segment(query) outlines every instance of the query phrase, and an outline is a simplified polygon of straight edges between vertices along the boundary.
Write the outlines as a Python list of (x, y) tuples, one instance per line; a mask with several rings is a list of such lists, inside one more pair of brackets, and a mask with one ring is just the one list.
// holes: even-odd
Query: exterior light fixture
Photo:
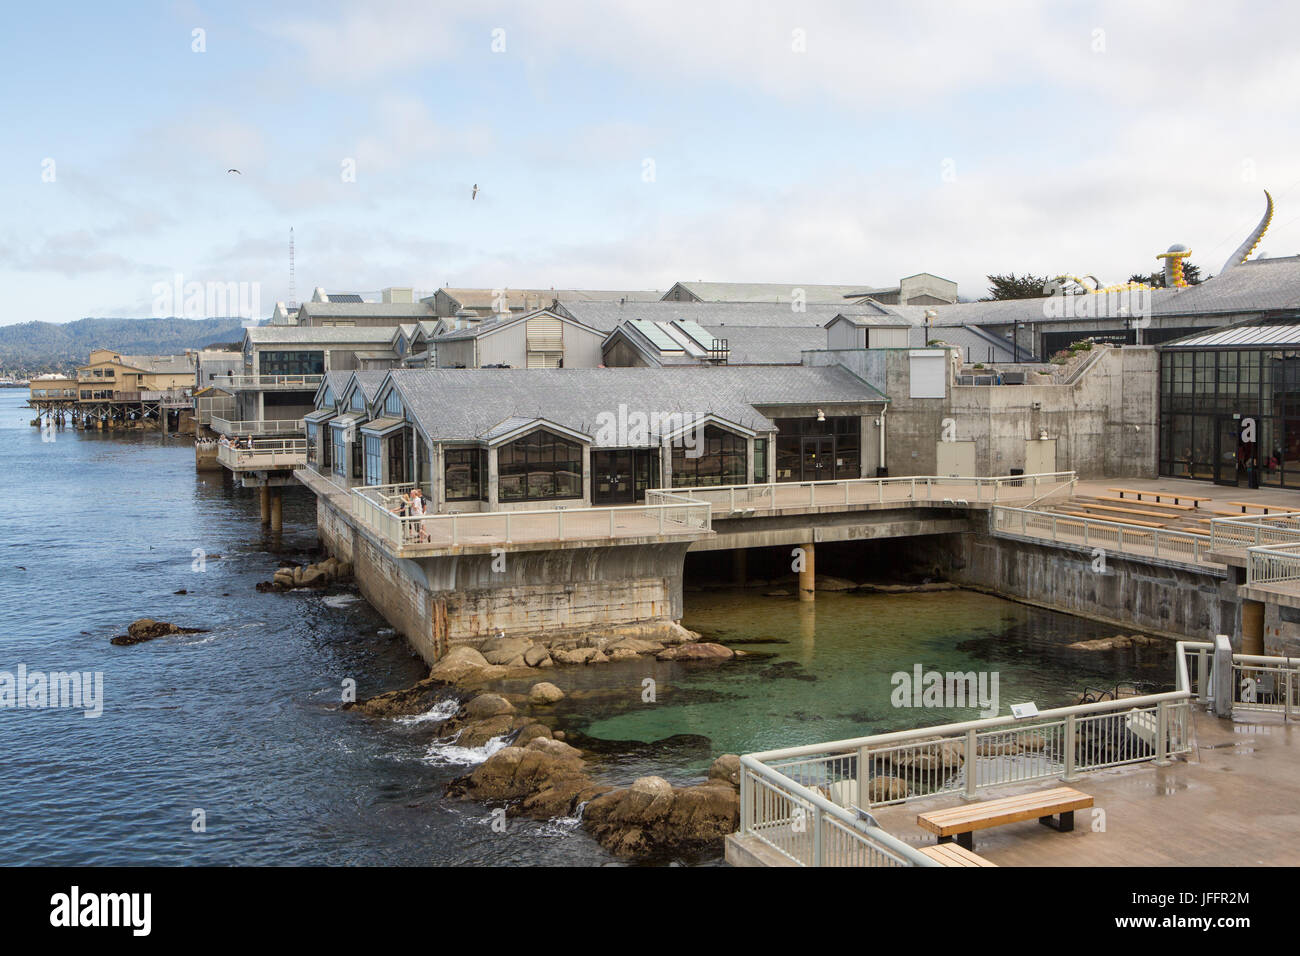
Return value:
[(818, 407), (817, 412), (817, 422), (823, 422), (826, 420), (824, 410)]

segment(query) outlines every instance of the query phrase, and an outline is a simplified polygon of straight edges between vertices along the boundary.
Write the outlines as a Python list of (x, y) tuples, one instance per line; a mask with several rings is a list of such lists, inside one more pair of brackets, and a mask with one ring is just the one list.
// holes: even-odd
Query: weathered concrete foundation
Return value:
[(318, 497), (318, 533), (325, 549), (342, 560), (350, 560), (362, 595), (396, 628), (405, 634), (412, 647), (430, 664), (456, 644), (476, 644), (499, 633), (574, 642), (630, 623), (679, 622), (682, 615), (682, 570), (688, 542), (579, 547), (538, 551), (511, 550), (407, 559), (395, 557), (378, 541), (325, 499)]
[(1127, 559), (1123, 554), (1109, 553), (1102, 563), (1095, 554), (978, 534), (958, 534), (909, 539), (904, 544), (910, 563), (932, 565), (954, 582), (984, 588), (1014, 599), (1113, 624), (1120, 628), (1186, 639), (1207, 640), (1216, 633), (1236, 634), (1238, 603), (1235, 586), (1220, 573)]

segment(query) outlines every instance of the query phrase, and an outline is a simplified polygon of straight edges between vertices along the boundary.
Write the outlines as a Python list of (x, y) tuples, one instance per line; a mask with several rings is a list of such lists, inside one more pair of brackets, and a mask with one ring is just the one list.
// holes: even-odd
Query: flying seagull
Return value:
[(239, 175), (243, 174), (237, 169), (227, 169), (228, 174), (231, 173)]
[(474, 184), (471, 199), (475, 199), (477, 194), (478, 188), (478, 184)]

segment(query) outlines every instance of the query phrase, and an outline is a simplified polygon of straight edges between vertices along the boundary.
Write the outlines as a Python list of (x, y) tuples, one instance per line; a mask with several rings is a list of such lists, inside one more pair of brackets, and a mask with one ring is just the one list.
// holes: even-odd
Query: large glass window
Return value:
[(333, 451), (333, 460), (332, 469), (334, 474), (340, 477), (347, 478), (347, 464), (346, 443), (344, 439), (344, 431), (343, 427), (331, 428)]
[(382, 440), (378, 436), (364, 435), (365, 461), (365, 485), (378, 485), (383, 484), (382, 473)]
[(444, 451), (444, 486), (446, 501), (486, 500), (486, 451), (475, 447), (448, 449)]
[(498, 500), (509, 501), (583, 497), (582, 445), (562, 438), (544, 430), (539, 430), (500, 447), (498, 451)]
[[(861, 417), (839, 416), (818, 418), (814, 417), (776, 419), (778, 434), (776, 441), (776, 481), (802, 481), (856, 478), (861, 476)], [(809, 439), (825, 439), (814, 442)]]
[(767, 439), (755, 438), (753, 444), (754, 482), (759, 483), (768, 481), (767, 451)]
[(744, 437), (709, 424), (704, 428), (702, 438), (691, 448), (676, 443), (672, 448), (672, 483), (674, 487), (690, 487), (741, 484), (746, 483), (746, 441)]
[(319, 426), (314, 423), (306, 423), (306, 428), (307, 450), (306, 460), (308, 464), (313, 465), (317, 464), (317, 447), (319, 436)]
[(324, 373), (324, 353), (320, 351), (263, 351), (259, 353), (259, 373), (265, 375), (318, 375)]

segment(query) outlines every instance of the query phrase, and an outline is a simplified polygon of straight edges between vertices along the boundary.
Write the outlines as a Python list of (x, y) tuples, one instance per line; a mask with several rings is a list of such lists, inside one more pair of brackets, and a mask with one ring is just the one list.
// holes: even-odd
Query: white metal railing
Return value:
[(1034, 500), (1071, 486), (1076, 479), (1074, 471), (1019, 476), (973, 477), (913, 476), (893, 478), (867, 478), (803, 482), (772, 482), (756, 484), (667, 488), (654, 491), (680, 496), (695, 501), (708, 501), (721, 514), (754, 514), (788, 509), (827, 508), (893, 503), (924, 502), (967, 506), (973, 503), (988, 503), (1011, 500)]
[(1273, 514), (1218, 517), (1211, 520), (1211, 543), (1215, 551), (1242, 550), (1259, 546), (1295, 543), (1300, 543), (1300, 511)]
[(226, 435), (252, 436), (257, 435), (268, 436), (301, 434), (304, 430), (304, 422), (302, 418), (285, 420), (233, 420), (213, 414), (210, 425), (213, 430)]
[(359, 521), (384, 540), (395, 552), (418, 547), (458, 547), (467, 545), (506, 544), (527, 541), (557, 541), (707, 533), (711, 530), (710, 509), (708, 502), (684, 501), (659, 501), (638, 505), (607, 507), (580, 507), (488, 512), (443, 513), (420, 515), (407, 514), (404, 501), (413, 484), (353, 487), (353, 512)]
[(1246, 551), (1246, 584), (1266, 586), (1287, 582), (1300, 582), (1300, 543), (1291, 543), (1249, 547)]
[(253, 470), (294, 468), (306, 465), (307, 445), (306, 439), (254, 439), (246, 446), (218, 445), (217, 460), (233, 470)]
[(208, 384), (220, 387), (247, 389), (316, 389), (324, 379), (324, 375), (230, 375), (223, 379), (219, 377)]
[(1102, 548), (1112, 552), (1139, 555), (1198, 566), (1223, 567), (1209, 558), (1214, 549), (1211, 538), (1185, 531), (1139, 526), (1102, 518), (1077, 517), (1060, 513), (997, 505), (990, 509), (990, 533), (998, 536), (1050, 542), (1087, 548)]
[(1272, 712), (1279, 713), (1288, 721), (1300, 702), (1300, 658), (1274, 658), (1251, 655), (1233, 655), (1233, 710)]
[[(971, 799), (988, 788), (1058, 777), (1070, 782), (1082, 773), (1143, 762), (1165, 763), (1171, 755), (1191, 752), (1191, 699), (1207, 692), (1205, 661), (1212, 643), (1178, 642), (1175, 658), (1175, 691), (1049, 709), (1028, 720), (1002, 716), (742, 756), (740, 835), (753, 837), (786, 858), (803, 865), (852, 865), (852, 859), (874, 858), (884, 831), (861, 828), (859, 808), (892, 804), (935, 794), (960, 793)], [(918, 852), (895, 839), (889, 864), (924, 865)], [(823, 822), (828, 816), (842, 824), (831, 842)], [(1187, 664), (1192, 656), (1200, 662), (1194, 685)]]

